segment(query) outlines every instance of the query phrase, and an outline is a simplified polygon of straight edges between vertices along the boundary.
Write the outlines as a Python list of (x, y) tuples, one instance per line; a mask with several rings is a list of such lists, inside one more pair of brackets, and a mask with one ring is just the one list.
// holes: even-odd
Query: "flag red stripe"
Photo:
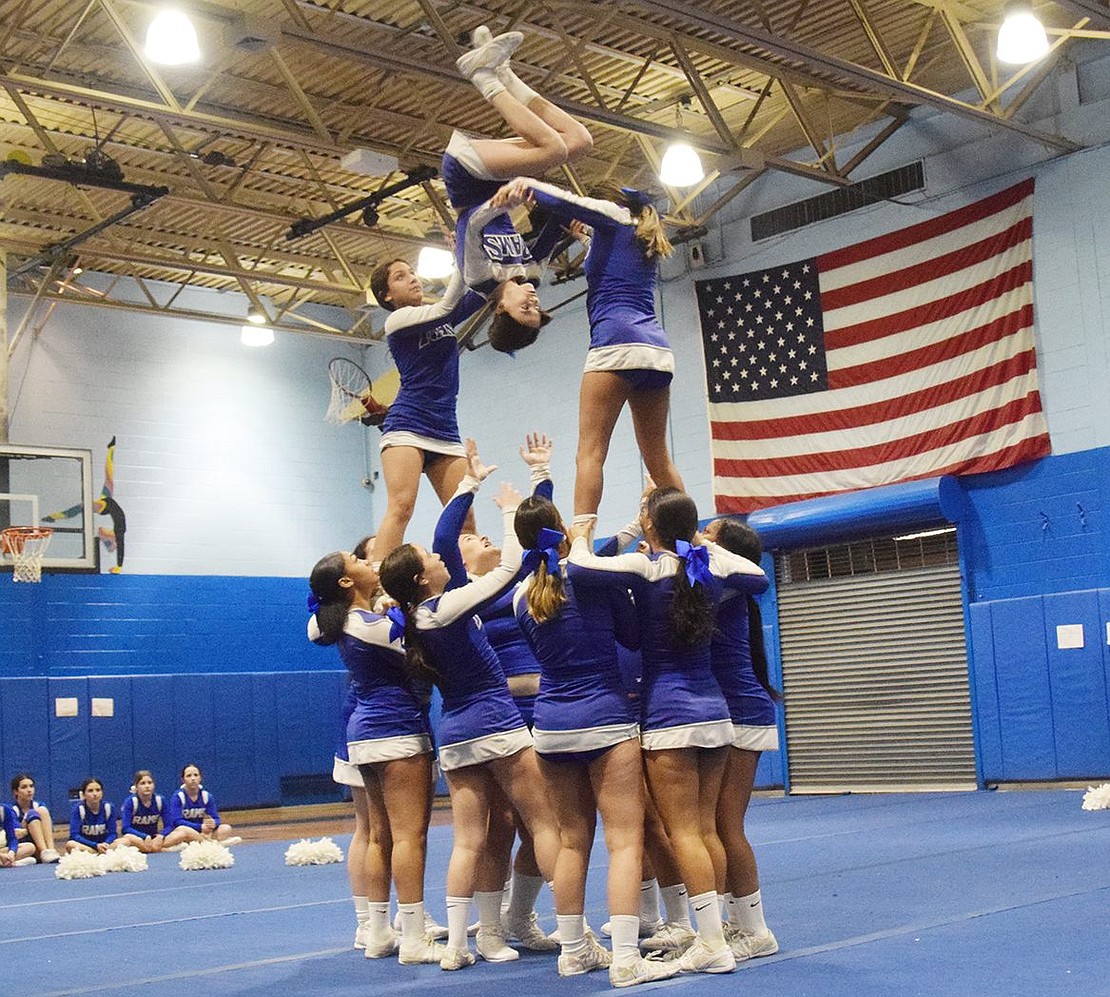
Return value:
[(925, 368), (961, 355), (965, 355), (990, 344), (999, 342), (1033, 325), (1033, 305), (1029, 303), (1018, 311), (1012, 312), (982, 326), (938, 342), (884, 359), (828, 372), (828, 385), (830, 390), (857, 386)]
[(1024, 242), (1032, 237), (1032, 218), (1026, 216), (1004, 231), (993, 234), (978, 242), (957, 248), (953, 251), (913, 265), (852, 284), (822, 292), (821, 303), (824, 312), (874, 299), (932, 281), (989, 260)]
[(931, 427), (915, 434), (869, 446), (758, 460), (718, 458), (714, 460), (714, 475), (718, 477), (749, 478), (777, 477), (829, 473), (830, 469), (861, 468), (903, 460), (957, 443), (969, 437), (983, 435), (1007, 425), (1016, 424), (1029, 415), (1041, 411), (1039, 392), (1033, 391), (1022, 397), (943, 426)]
[[(1022, 441), (1014, 445), (984, 456), (955, 462), (920, 475), (897, 477), (898, 481), (918, 480), (948, 474), (974, 474), (1003, 469), (1024, 462), (1048, 456), (1051, 450), (1048, 434), (1041, 434)], [(721, 513), (745, 514), (760, 509), (824, 496), (846, 494), (842, 491), (821, 491), (786, 495), (756, 495), (748, 496), (716, 495), (716, 512)]]
[(820, 272), (827, 272), (834, 268), (873, 258), (959, 229), (1019, 203), (1033, 193), (1033, 180), (1030, 179), (982, 200), (916, 225), (816, 257)]
[(1030, 260), (972, 287), (949, 296), (934, 299), (902, 312), (884, 315), (838, 329), (825, 331), (825, 344), (828, 351), (869, 342), (958, 315), (976, 306), (983, 305), (993, 299), (1032, 281), (1032, 264)]
[(989, 375), (989, 380), (964, 376), (933, 386), (927, 391), (913, 392), (893, 399), (842, 409), (776, 419), (743, 421), (731, 420), (711, 420), (712, 440), (728, 441), (785, 438), (832, 431), (849, 430), (915, 414), (978, 392), (987, 387), (1001, 385), (1036, 368), (1035, 350), (1031, 349), (984, 370), (981, 375)]

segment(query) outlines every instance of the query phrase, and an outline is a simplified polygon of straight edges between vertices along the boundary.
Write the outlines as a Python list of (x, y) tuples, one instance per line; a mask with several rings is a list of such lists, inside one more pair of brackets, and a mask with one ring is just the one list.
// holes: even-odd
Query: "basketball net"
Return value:
[(45, 527), (9, 527), (0, 532), (0, 549), (5, 557), (11, 558), (13, 565), (13, 582), (41, 582), (41, 572), (43, 559), (54, 529)]

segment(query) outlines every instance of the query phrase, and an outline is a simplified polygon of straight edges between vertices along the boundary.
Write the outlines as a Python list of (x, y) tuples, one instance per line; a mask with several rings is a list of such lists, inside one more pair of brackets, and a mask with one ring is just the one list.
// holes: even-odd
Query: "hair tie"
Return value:
[(548, 574), (554, 574), (558, 571), (559, 559), (559, 548), (566, 538), (564, 534), (559, 531), (548, 528), (542, 528), (539, 532), (535, 547), (525, 551), (522, 557), (522, 564), (525, 571), (530, 574), (535, 572), (541, 563), (546, 563)]
[(390, 606), (386, 610), (384, 615), (390, 620), (391, 624), (389, 635), (389, 639), (390, 643), (402, 639), (405, 631), (407, 620), (403, 611), (398, 606)]
[(307, 596), (306, 603), (308, 610), (314, 615), (319, 611), (321, 604), (319, 599), (315, 593), (310, 591), (309, 595)]
[(635, 188), (625, 187), (620, 187), (621, 192), (630, 203), (640, 209), (653, 205), (653, 198), (649, 193)]
[(685, 572), (691, 586), (698, 583), (708, 585), (712, 578), (709, 561), (709, 551), (706, 546), (694, 545), (682, 540), (675, 540), (675, 553), (685, 561)]

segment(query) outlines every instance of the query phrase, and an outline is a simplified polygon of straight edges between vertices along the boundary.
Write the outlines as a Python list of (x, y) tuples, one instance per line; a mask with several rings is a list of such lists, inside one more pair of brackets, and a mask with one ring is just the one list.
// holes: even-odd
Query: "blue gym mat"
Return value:
[[(950, 794), (768, 798), (754, 799), (747, 823), (759, 859), (766, 916), (782, 947), (778, 955), (746, 963), (730, 975), (683, 977), (637, 988), (808, 997), (1038, 995), (1110, 996), (1110, 811), (1084, 812), (1078, 791), (1020, 791)], [(611, 991), (604, 972), (560, 980), (553, 955), (523, 953), (520, 961), (446, 973), (433, 966), (402, 967), (393, 960), (368, 960), (352, 947), (354, 918), (344, 866), (287, 867), (282, 860), (288, 841), (239, 845), (230, 870), (182, 872), (175, 854), (151, 856), (149, 871), (80, 881), (57, 881), (52, 867), (0, 870), (0, 957), (8, 992), (121, 995), (188, 992), (216, 995), (417, 993), (443, 990), (499, 997), (554, 993), (575, 996)], [(449, 826), (431, 828), (426, 897), (432, 915), (444, 919), (444, 876), (452, 838)], [(606, 918), (604, 897), (605, 851), (596, 844), (587, 893), (587, 916), (595, 930)], [(545, 889), (538, 906), (545, 926), (554, 928), (550, 894)]]

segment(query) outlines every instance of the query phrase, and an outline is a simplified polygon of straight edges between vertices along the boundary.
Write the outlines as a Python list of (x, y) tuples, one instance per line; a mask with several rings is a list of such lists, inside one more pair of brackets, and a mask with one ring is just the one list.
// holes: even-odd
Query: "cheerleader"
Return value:
[(545, 259), (563, 233), (557, 224), (546, 226), (530, 246), (516, 230), (504, 207), (494, 207), (487, 202), (505, 180), (521, 175), (538, 176), (589, 153), (593, 141), (588, 129), (521, 81), (511, 67), (510, 56), (524, 37), (518, 32), (509, 32), (493, 38), (488, 28), (481, 26), (474, 33), (475, 48), (456, 61), (459, 69), (501, 115), (515, 136), (508, 139), (478, 139), (456, 130), (452, 135), (442, 161), (441, 171), (450, 201), (456, 212), (455, 248), (458, 266), (468, 286), (489, 298), (496, 308), (489, 335), (504, 350), (520, 349), (535, 340), (540, 328), (551, 319), (541, 308), (533, 283), (527, 278), (535, 261)]
[(385, 324), (386, 341), (400, 377), (398, 396), (390, 405), (381, 428), (381, 465), (386, 488), (386, 508), (374, 544), (373, 563), (379, 562), (403, 541), (404, 533), (413, 512), (422, 474), (427, 476), (441, 502), (446, 502), (453, 494), (466, 469), (465, 451), (460, 439), (456, 411), (459, 388), (459, 356), (455, 328), (485, 304), (479, 295), (467, 292), (460, 275), (456, 273), (439, 303), (425, 306), (421, 281), (407, 261), (396, 259), (377, 265), (371, 276), (371, 288), (379, 304), (390, 312)]
[[(533, 496), (522, 503), (515, 516), (516, 536), (523, 547), (526, 576), (515, 596), (516, 613), (521, 627), (543, 668), (535, 710), (535, 741), (541, 769), (560, 820), (561, 845), (554, 883), (561, 947), (558, 969), (561, 976), (579, 975), (608, 965), (611, 984), (622, 988), (675, 975), (678, 963), (646, 962), (639, 953), (640, 876), (643, 847), (644, 795), (637, 718), (621, 679), (615, 643), (636, 647), (639, 642), (637, 619), (623, 578), (561, 565), (568, 548), (565, 528), (555, 506), (546, 498)], [(584, 928), (585, 883), (594, 828), (594, 815), (600, 809), (609, 856), (608, 889), (612, 956)]]
[(118, 845), (117, 816), (111, 803), (103, 799), (103, 786), (97, 778), (84, 779), (80, 787), (80, 800), (74, 804), (71, 816), (67, 852), (81, 851), (95, 853), (105, 853)]
[(202, 771), (194, 764), (187, 764), (181, 771), (182, 784), (178, 790), (172, 794), (167, 802), (165, 826), (169, 829), (165, 835), (163, 847), (176, 849), (192, 841), (205, 840), (215, 840), (229, 846), (240, 843), (242, 838), (233, 834), (233, 828), (222, 821), (214, 796), (202, 786)]
[(579, 430), (574, 499), (575, 522), (587, 522), (596, 517), (603, 490), (603, 468), (616, 422), (626, 403), (629, 407), (640, 453), (649, 474), (660, 487), (684, 487), (670, 455), (666, 440), (670, 387), (675, 364), (668, 339), (655, 314), (656, 261), (673, 251), (648, 195), (628, 188), (606, 187), (604, 199), (579, 197), (547, 183), (520, 178), (502, 188), (492, 203), (507, 206), (532, 201), (556, 218), (582, 223), (593, 230), (585, 263), (590, 341), (580, 392)]
[[(318, 561), (311, 574), (309, 638), (320, 645), (336, 644), (350, 676), (353, 704), (346, 723), (346, 754), (354, 770), (346, 780), (356, 801), (356, 826), (365, 828), (357, 843), (363, 851), (350, 868), (355, 896), (356, 912), (362, 916), (358, 897), (366, 896), (366, 911), (355, 940), (367, 958), (384, 958), (396, 953), (401, 964), (439, 963), (445, 949), (426, 934), (423, 890), (432, 779), (432, 752), (423, 691), (418, 692), (406, 672), (398, 627), (389, 619), (371, 612), (371, 602), (379, 590), (379, 577), (372, 565), (348, 552), (336, 552)], [(399, 907), (400, 939), (389, 922), (390, 880), (396, 885)]]
[(733, 733), (728, 707), (712, 673), (710, 663), (710, 640), (714, 624), (713, 608), (724, 589), (758, 593), (768, 582), (758, 565), (719, 549), (696, 544), (697, 510), (690, 497), (674, 489), (658, 488), (648, 497), (641, 524), (654, 556), (637, 553), (605, 558), (591, 554), (583, 530), (575, 535), (569, 563), (594, 572), (621, 577), (632, 591), (640, 621), (643, 668), (640, 727), (648, 787), (670, 841), (694, 911), (698, 936), (678, 960), (684, 970), (718, 973), (734, 970), (736, 961), (724, 937), (712, 856), (722, 851), (715, 827), (716, 806)]
[(132, 791), (121, 806), (121, 831), (120, 844), (135, 847), (145, 853), (154, 853), (163, 851), (166, 825), (164, 800), (161, 795), (155, 793), (155, 783), (152, 773), (147, 770), (138, 770), (132, 779)]
[[(382, 564), (381, 579), (386, 592), (398, 602), (405, 618), (404, 642), (410, 667), (429, 676), (440, 688), (444, 703), (438, 734), (441, 767), (446, 774), (454, 817), (454, 844), (447, 874), (448, 942), (440, 967), (451, 971), (474, 964), (474, 956), (467, 947), (467, 921), (479, 860), (486, 843), (489, 811), (498, 786), (508, 797), (533, 836), (538, 863), (546, 878), (550, 878), (558, 851), (558, 833), (539, 775), (529, 733), (509, 692), (495, 653), (474, 617), (511, 586), (519, 570), (520, 549), (510, 524), (521, 496), (505, 483), (497, 502), (503, 513), (506, 531), (499, 565), (480, 578), (455, 586), (440, 555), (410, 544), (399, 548)], [(492, 469), (480, 464), (474, 442), (468, 440), (468, 475), (460, 485), (458, 495), (472, 495)], [(493, 925), (499, 916), (499, 895), (483, 897), (494, 909), (479, 909), (479, 922)], [(514, 958), (498, 946), (495, 962)], [(440, 542), (445, 540), (442, 529), (437, 527)], [(457, 549), (458, 534), (450, 539)]]
[(31, 842), (19, 842), (17, 836), (17, 820), (14, 808), (0, 802), (0, 827), (3, 837), (0, 841), (0, 867), (6, 868), (36, 864), (37, 860)]
[(35, 782), (30, 774), (21, 771), (11, 779), (11, 789), (13, 797), (12, 809), (16, 820), (16, 836), (21, 847), (29, 843), (33, 845), (35, 854), (40, 862), (46, 864), (59, 862), (60, 855), (55, 845), (53, 823), (50, 812), (45, 804), (35, 799)]
[[(718, 884), (726, 898), (728, 921), (725, 932), (737, 961), (775, 954), (779, 947), (774, 935), (766, 925), (755, 856), (743, 828), (761, 750), (779, 750), (775, 708), (779, 694), (769, 683), (759, 607), (752, 597), (729, 593), (719, 604), (711, 650), (712, 669), (730, 708), (734, 734), (716, 814), (717, 829), (726, 854), (727, 872), (725, 882)], [(734, 520), (717, 519), (705, 529), (706, 539), (757, 564), (763, 554), (759, 537), (751, 527)]]

